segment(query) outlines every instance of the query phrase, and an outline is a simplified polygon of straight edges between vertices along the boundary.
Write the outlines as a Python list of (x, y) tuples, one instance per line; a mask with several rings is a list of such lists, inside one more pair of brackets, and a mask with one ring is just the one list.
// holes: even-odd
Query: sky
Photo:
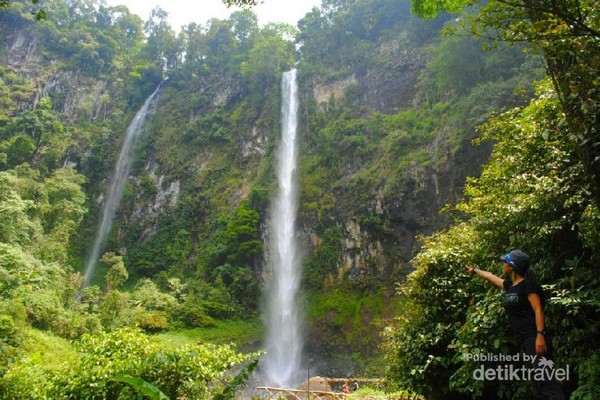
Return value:
[[(233, 12), (240, 9), (236, 7), (227, 8), (220, 0), (106, 0), (108, 5), (125, 5), (131, 12), (140, 16), (143, 20), (147, 20), (151, 10), (157, 6), (169, 13), (169, 24), (178, 32), (181, 26), (193, 22), (203, 24), (212, 18), (226, 19)], [(293, 25), (315, 6), (320, 6), (320, 0), (266, 0), (251, 9), (257, 14), (260, 25), (270, 22), (285, 22)]]

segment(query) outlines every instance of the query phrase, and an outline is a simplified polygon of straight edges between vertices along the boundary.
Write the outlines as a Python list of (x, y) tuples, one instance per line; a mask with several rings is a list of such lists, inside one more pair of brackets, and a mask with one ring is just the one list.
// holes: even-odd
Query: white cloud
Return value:
[[(169, 22), (174, 29), (178, 31), (182, 25), (192, 22), (203, 24), (211, 18), (227, 19), (232, 12), (240, 9), (235, 7), (228, 8), (219, 0), (107, 0), (107, 5), (126, 5), (131, 12), (140, 16), (143, 20), (147, 19), (152, 9), (158, 6), (169, 13)], [(252, 8), (259, 18), (259, 23), (264, 24), (270, 22), (285, 22), (293, 25), (315, 6), (320, 6), (320, 0), (264, 0), (264, 2)]]

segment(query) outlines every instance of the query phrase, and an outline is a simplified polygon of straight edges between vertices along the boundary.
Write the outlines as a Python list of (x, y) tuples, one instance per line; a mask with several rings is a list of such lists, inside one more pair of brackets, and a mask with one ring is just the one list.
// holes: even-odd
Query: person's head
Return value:
[(504, 264), (504, 273), (509, 273), (512, 271), (522, 276), (527, 276), (530, 264), (530, 257), (524, 252), (518, 249), (516, 249), (500, 257)]

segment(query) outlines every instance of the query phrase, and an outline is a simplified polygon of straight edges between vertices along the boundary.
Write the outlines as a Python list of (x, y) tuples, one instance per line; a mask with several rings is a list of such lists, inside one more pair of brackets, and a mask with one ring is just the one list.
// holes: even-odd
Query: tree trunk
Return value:
[(538, 0), (526, 0), (529, 18), (533, 24), (543, 23), (547, 17), (541, 10), (547, 13), (562, 11), (554, 16), (562, 22), (567, 27), (561, 38), (547, 41), (543, 47), (548, 73), (558, 94), (568, 127), (569, 133), (585, 172), (586, 178), (593, 201), (600, 209), (600, 80), (599, 76), (600, 66), (600, 47), (595, 31), (590, 29), (577, 19), (577, 14), (567, 8), (558, 10), (550, 2), (546, 4), (546, 8), (540, 4)]

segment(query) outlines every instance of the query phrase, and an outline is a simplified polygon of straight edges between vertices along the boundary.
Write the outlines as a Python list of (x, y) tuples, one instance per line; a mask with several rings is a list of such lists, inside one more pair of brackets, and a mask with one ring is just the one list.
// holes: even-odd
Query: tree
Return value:
[(248, 80), (251, 88), (254, 92), (259, 93), (269, 91), (280, 81), (282, 71), (287, 70), (293, 63), (293, 50), (292, 43), (287, 41), (281, 37), (292, 29), (289, 25), (270, 25), (261, 32), (250, 51), (248, 61), (242, 63), (241, 68), (243, 77)]
[(229, 19), (232, 22), (237, 39), (241, 42), (243, 42), (247, 40), (253, 35), (259, 31), (258, 23), (258, 19), (255, 13), (250, 10), (243, 10), (232, 13)]
[(229, 7), (234, 6), (244, 7), (248, 7), (255, 6), (262, 2), (263, 1), (255, 0), (222, 0), (223, 3)]
[(201, 266), (207, 274), (208, 280), (217, 286), (224, 285), (234, 300), (248, 311), (255, 311), (260, 290), (253, 268), (255, 258), (262, 252), (262, 242), (259, 235), (259, 215), (257, 211), (251, 209), (247, 201), (242, 201), (238, 208), (233, 215), (222, 218), (217, 222), (221, 225), (211, 239), (200, 258)]
[(106, 264), (109, 265), (109, 269), (105, 276), (106, 282), (106, 291), (109, 292), (113, 289), (117, 289), (121, 285), (127, 280), (129, 276), (124, 264), (122, 255), (121, 257), (112, 252), (107, 252), (102, 256), (101, 261)]
[(0, 204), (3, 204), (0, 208), (0, 242), (8, 244), (13, 244), (26, 245), (32, 242), (33, 238), (39, 235), (41, 230), (39, 224), (31, 218), (31, 210), (35, 208), (35, 202), (30, 199), (24, 198), (20, 192), (19, 188), (22, 184), (21, 180), (16, 175), (12, 170), (5, 172), (0, 172)]
[(70, 167), (56, 169), (44, 182), (43, 187), (46, 202), (40, 206), (42, 212), (44, 233), (43, 239), (39, 241), (39, 259), (48, 262), (56, 261), (66, 264), (68, 257), (68, 250), (72, 237), (82, 220), (87, 210), (85, 206), (86, 197), (82, 188), (85, 178)]
[(159, 7), (155, 7), (151, 12), (149, 20), (144, 24), (144, 30), (148, 36), (147, 43), (147, 51), (151, 60), (161, 66), (163, 72), (167, 72), (180, 67), (182, 54), (181, 50), (182, 44), (175, 35), (175, 33), (167, 21), (168, 13), (163, 10)]
[(570, 145), (561, 105), (549, 82), (544, 82), (537, 98), (523, 109), (514, 109), (491, 120), (482, 127), (483, 138), (496, 142), (489, 163), (484, 167), (480, 177), (467, 181), (464, 200), (457, 207), (460, 223), (426, 238), (420, 252), (413, 261), (416, 269), (400, 287), (409, 304), (395, 326), (389, 329), (386, 349), (389, 377), (391, 384), (419, 390), (429, 399), (457, 397), (457, 392), (480, 398), (527, 399), (528, 386), (514, 381), (482, 382), (472, 378), (477, 364), (466, 355), (492, 353), (512, 354), (518, 347), (510, 342), (498, 290), (476, 279), (470, 279), (464, 272), (464, 265), (476, 265), (496, 273), (501, 269), (497, 254), (518, 247), (526, 249), (535, 261), (531, 266), (542, 284), (547, 284), (548, 304), (546, 310), (546, 322), (560, 340), (555, 353), (557, 365), (571, 365), (573, 369), (588, 368), (589, 376), (580, 375), (579, 388), (587, 391), (598, 379), (590, 372), (599, 370), (597, 362), (588, 357), (598, 346), (598, 335), (590, 335), (600, 324), (598, 316), (600, 283), (596, 273), (600, 247), (597, 233), (600, 229), (600, 213), (586, 193), (588, 188), (580, 183), (584, 172), (582, 164), (574, 156), (575, 149)]
[(9, 168), (25, 162), (42, 165), (51, 168), (56, 166), (63, 154), (67, 144), (67, 134), (58, 115), (53, 109), (52, 102), (47, 96), (40, 100), (35, 109), (18, 115), (4, 130), (4, 134), (9, 139), (0, 143), (0, 153), (7, 154), (6, 163)]
[(84, 177), (71, 168), (61, 168), (54, 171), (52, 175), (42, 180), (38, 171), (25, 164), (14, 169), (0, 173), (0, 239), (3, 243), (16, 244), (20, 245), (36, 258), (44, 262), (65, 262), (68, 258), (68, 250), (70, 239), (81, 221), (86, 211), (85, 206), (85, 195), (81, 187), (84, 181)]
[[(600, 92), (597, 88), (600, 84), (600, 9), (596, 0), (563, 1), (545, 0), (517, 0), (513, 1), (493, 0), (481, 6), (479, 13), (464, 19), (463, 26), (469, 31), (477, 36), (514, 43), (527, 42), (542, 50), (546, 63), (548, 73), (551, 78), (567, 120), (571, 143), (576, 149), (577, 155), (583, 164), (595, 204), (600, 207), (600, 110)], [(436, 16), (440, 11), (457, 12), (469, 5), (478, 4), (476, 0), (458, 0), (452, 1), (430, 0), (412, 0), (412, 10), (422, 17), (431, 18)]]
[(231, 21), (212, 19), (209, 24), (205, 37), (204, 44), (204, 54), (206, 58), (206, 65), (213, 71), (227, 70), (232, 66), (235, 59), (235, 55), (237, 50), (237, 43)]
[[(43, 9), (39, 9), (34, 12), (34, 14), (37, 20), (47, 19), (47, 14), (45, 10)], [(10, 5), (10, 0), (0, 0), (0, 9), (4, 9), (9, 7)], [(39, 0), (31, 0), (32, 5), (37, 5), (39, 2)]]

